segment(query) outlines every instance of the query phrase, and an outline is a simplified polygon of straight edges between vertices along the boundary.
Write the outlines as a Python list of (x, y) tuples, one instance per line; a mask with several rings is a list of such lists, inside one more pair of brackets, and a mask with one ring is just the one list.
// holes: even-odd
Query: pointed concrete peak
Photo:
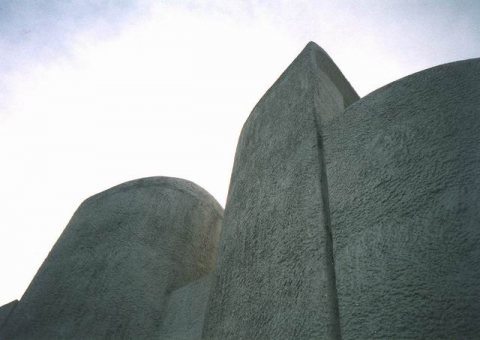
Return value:
[(302, 57), (310, 56), (309, 62), (311, 66), (325, 73), (337, 87), (338, 89), (343, 95), (345, 99), (345, 106), (347, 107), (360, 98), (356, 92), (332, 59), (324, 49), (311, 40), (305, 47), (296, 59), (297, 60), (303, 59)]
[(325, 53), (325, 51), (317, 44), (313, 41), (309, 41), (311, 42), (308, 42), (304, 49), (305, 50), (319, 50), (317, 51), (321, 52)]
[(293, 65), (300, 62), (304, 62), (306, 57), (307, 62), (306, 66), (311, 69), (312, 68), (317, 68), (315, 55), (325, 58), (326, 57), (331, 60), (331, 59), (328, 55), (319, 45), (312, 41), (311, 41), (305, 45), (305, 46), (302, 50), (292, 62), (289, 67), (284, 71), (286, 71)]
[[(314, 57), (316, 56), (324, 58), (328, 58), (329, 62), (333, 63), (333, 61), (325, 50), (316, 43), (312, 41), (310, 41), (305, 45), (304, 49), (300, 52), (299, 56), (307, 54), (311, 55)], [(316, 59), (312, 59), (313, 62)]]
[[(310, 63), (310, 67), (317, 68), (318, 66), (316, 60), (319, 58), (326, 59), (330, 62), (333, 63), (333, 61), (325, 50), (313, 41), (308, 42), (299, 54), (295, 60), (299, 60), (303, 57), (309, 56)], [(295, 61), (291, 63), (293, 64)]]
[[(310, 73), (317, 74), (321, 73), (327, 76), (344, 98), (344, 107), (346, 108), (359, 99), (359, 96), (337, 66), (324, 49), (314, 42), (310, 41), (279, 77), (275, 83), (270, 87), (259, 102), (260, 103), (278, 86), (283, 83), (285, 79), (293, 74), (306, 73)], [(312, 83), (311, 86), (322, 86), (318, 83)], [(315, 81), (314, 78), (309, 78)]]

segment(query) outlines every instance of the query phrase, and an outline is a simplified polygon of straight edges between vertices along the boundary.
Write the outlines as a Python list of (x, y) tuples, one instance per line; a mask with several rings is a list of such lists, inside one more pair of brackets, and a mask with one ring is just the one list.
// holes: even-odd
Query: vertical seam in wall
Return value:
[(320, 164), (320, 186), (322, 201), (322, 211), (325, 218), (325, 226), (327, 237), (326, 242), (327, 264), (327, 271), (330, 281), (329, 292), (333, 309), (333, 316), (335, 319), (335, 331), (331, 336), (335, 338), (341, 339), (340, 314), (339, 310), (338, 297), (336, 286), (336, 280), (335, 265), (333, 253), (333, 239), (331, 227), (331, 222), (329, 200), (328, 183), (327, 179), (326, 164), (324, 154), (323, 142), (321, 132), (321, 124), (319, 114), (318, 116), (314, 105), (312, 112), (314, 120), (318, 152), (318, 160)]

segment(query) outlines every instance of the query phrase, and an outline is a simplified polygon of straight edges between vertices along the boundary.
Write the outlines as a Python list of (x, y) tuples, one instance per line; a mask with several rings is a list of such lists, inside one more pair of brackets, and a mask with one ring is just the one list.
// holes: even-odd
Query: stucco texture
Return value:
[(256, 339), (339, 338), (339, 329), (328, 215), (328, 194), (322, 168), (321, 124), (344, 111), (358, 96), (325, 52), (314, 43), (309, 43), (254, 108), (243, 128), (237, 148), (226, 207), (219, 249), (219, 257), (203, 333), (204, 339)]
[(152, 177), (125, 183), (89, 198), (79, 207), (0, 333), (1, 339), (57, 339), (154, 338), (159, 336), (168, 294), (177, 289), (211, 272), (214, 267), (223, 211), (219, 204), (205, 191), (191, 182), (174, 178)]
[(161, 332), (159, 338), (167, 340), (192, 340), (201, 339), (205, 315), (211, 287), (211, 281), (213, 274), (209, 274), (193, 282), (174, 291), (168, 296), (168, 300), (166, 306), (166, 311), (163, 320)]
[(386, 86), (365, 97), (329, 122), (323, 131), (328, 181), (336, 277), (342, 335), (343, 339), (476, 338), (480, 337), (480, 58), (443, 65), (414, 74)]
[(2, 306), (0, 306), (0, 330), (5, 322), (6, 323), (7, 320), (9, 316), (13, 310), (16, 306), (18, 302), (18, 300), (15, 300)]

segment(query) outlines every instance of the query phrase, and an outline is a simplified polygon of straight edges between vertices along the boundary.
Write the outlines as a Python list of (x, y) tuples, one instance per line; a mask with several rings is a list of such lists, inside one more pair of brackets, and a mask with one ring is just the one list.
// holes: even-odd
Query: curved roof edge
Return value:
[(199, 200), (212, 205), (213, 208), (223, 217), (223, 207), (218, 202), (213, 195), (200, 186), (193, 182), (180, 178), (161, 176), (154, 176), (152, 177), (148, 177), (131, 180), (114, 186), (89, 197), (82, 202), (79, 208), (84, 205), (102, 198), (109, 195), (133, 189), (156, 186), (179, 191), (194, 197)]

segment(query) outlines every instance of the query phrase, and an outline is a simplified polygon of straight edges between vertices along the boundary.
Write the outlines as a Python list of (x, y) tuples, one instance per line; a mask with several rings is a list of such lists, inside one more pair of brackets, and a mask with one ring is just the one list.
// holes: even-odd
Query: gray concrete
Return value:
[(168, 294), (177, 289), (211, 272), (214, 268), (217, 244), (223, 212), (219, 204), (204, 190), (188, 181), (170, 178), (156, 177), (127, 182), (87, 199), (76, 212), (40, 269), (0, 334), (1, 339), (67, 339), (125, 338), (134, 339), (158, 337)]
[(313, 43), (309, 43), (301, 53), (257, 104), (244, 126), (238, 144), (225, 213), (219, 251), (219, 258), (203, 334), (204, 339), (265, 339), (338, 338), (339, 334), (335, 284), (328, 216), (328, 196), (323, 170), (320, 125), (332, 119), (359, 98), (326, 53)]
[[(13, 302), (0, 308), (0, 339), (116, 338), (209, 339), (343, 339), (480, 338), (480, 59), (447, 64), (418, 73), (388, 85), (360, 100), (331, 59), (316, 45), (310, 42), (259, 102), (244, 125), (238, 144), (221, 235), (223, 210), (209, 194), (191, 182), (170, 178), (147, 178), (125, 183), (90, 198), (80, 206), (19, 303)], [(216, 255), (220, 236), (218, 262)]]
[(324, 140), (329, 190), (337, 288), (340, 310), (342, 335), (344, 339), (397, 339), (426, 338), (471, 339), (480, 337), (480, 58), (440, 66), (415, 74), (383, 87), (354, 104), (342, 115), (337, 116), (325, 127)]
[(202, 335), (203, 324), (211, 286), (212, 273), (187, 285), (176, 290), (169, 295), (165, 310), (165, 314), (160, 335), (160, 339), (183, 340), (189, 340), (200, 339)]
[(0, 330), (6, 321), (13, 310), (16, 306), (18, 302), (18, 300), (14, 300), (9, 303), (2, 306), (0, 306)]

